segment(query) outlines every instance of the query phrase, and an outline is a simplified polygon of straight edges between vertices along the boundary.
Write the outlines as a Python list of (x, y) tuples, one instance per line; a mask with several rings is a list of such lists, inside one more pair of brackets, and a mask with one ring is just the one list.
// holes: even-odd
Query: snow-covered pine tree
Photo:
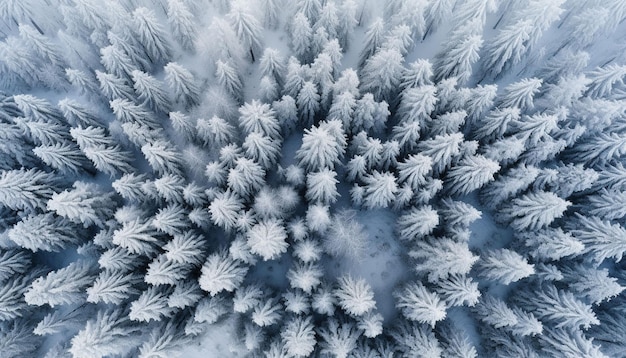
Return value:
[(479, 51), (483, 43), (481, 32), (482, 26), (480, 19), (472, 18), (454, 29), (448, 36), (445, 42), (444, 47), (436, 56), (434, 64), (435, 80), (440, 81), (447, 78), (456, 77), (458, 82), (462, 84), (467, 82), (472, 74), (472, 66), (479, 58)]
[(137, 219), (123, 224), (122, 227), (114, 231), (112, 241), (114, 244), (124, 248), (131, 253), (135, 253), (139, 254), (148, 255), (152, 254), (160, 241), (157, 231), (152, 226), (150, 221), (145, 221), (141, 219)]
[(563, 216), (564, 212), (572, 203), (560, 198), (555, 194), (551, 192), (537, 191), (520, 196), (503, 205), (496, 215), (496, 219), (503, 222), (508, 222), (511, 227), (519, 231), (530, 229), (535, 230), (548, 226), (555, 220)]
[(494, 209), (499, 205), (514, 196), (527, 189), (535, 180), (539, 174), (539, 170), (535, 167), (521, 164), (510, 169), (505, 173), (501, 175), (494, 181), (489, 183), (483, 187), (479, 193), (479, 196), (482, 203), (488, 207)]
[(130, 324), (128, 319), (119, 308), (116, 310), (111, 310), (99, 311), (96, 318), (88, 321), (83, 329), (78, 332), (71, 340), (71, 346), (69, 350), (73, 357), (80, 358), (100, 358), (111, 355), (126, 354), (138, 344), (137, 340), (138, 328)]
[(620, 261), (626, 251), (626, 230), (622, 225), (603, 220), (597, 217), (589, 217), (578, 214), (575, 215), (576, 221), (569, 223), (570, 232), (574, 237), (585, 245), (584, 252), (589, 254), (594, 262), (599, 263), (610, 257), (616, 261)]
[(511, 327), (518, 323), (518, 318), (514, 311), (502, 300), (492, 295), (484, 295), (474, 309), (480, 320), (496, 328)]
[(548, 354), (565, 357), (569, 356), (573, 357), (578, 356), (583, 356), (593, 358), (607, 358), (608, 356), (601, 352), (600, 346), (594, 345), (594, 341), (585, 336), (582, 331), (578, 329), (558, 328), (547, 328), (542, 336), (540, 336), (540, 342), (544, 351)]
[(178, 0), (167, 0), (167, 20), (175, 40), (186, 50), (191, 51), (195, 51), (194, 40), (197, 35), (197, 27), (192, 10), (184, 1)]
[(29, 290), (24, 293), (24, 299), (28, 304), (40, 306), (46, 304), (52, 307), (59, 305), (66, 305), (84, 303), (85, 297), (84, 290), (92, 283), (95, 276), (93, 271), (93, 266), (85, 261), (76, 261), (63, 268), (49, 273), (44, 277), (40, 277), (31, 283)]
[(460, 146), (463, 141), (463, 133), (455, 133), (448, 135), (436, 136), (435, 138), (422, 141), (418, 143), (417, 147), (421, 154), (431, 158), (433, 167), (433, 172), (438, 174), (443, 172), (452, 162), (453, 157), (457, 156), (460, 152)]
[(478, 282), (473, 281), (471, 277), (464, 275), (454, 274), (456, 275), (450, 275), (447, 279), (438, 281), (435, 290), (442, 298), (448, 306), (460, 306), (464, 305), (472, 307), (478, 303), (481, 296), (481, 293), (478, 287)]
[(443, 354), (442, 348), (432, 328), (425, 325), (407, 321), (401, 323), (392, 330), (390, 334), (395, 344), (388, 348), (382, 348), (388, 351), (387, 355), (392, 354), (397, 351), (401, 352), (404, 356), (429, 357), (437, 357)]
[(437, 294), (429, 291), (424, 285), (419, 282), (411, 282), (393, 293), (397, 300), (396, 307), (401, 310), (403, 315), (409, 320), (427, 324), (434, 327), (437, 322), (443, 320), (446, 316), (446, 307)]
[(319, 344), (321, 353), (331, 355), (337, 357), (346, 357), (356, 348), (358, 339), (361, 333), (354, 325), (352, 322), (338, 321), (335, 319), (329, 319), (317, 332), (321, 339)]
[(313, 32), (309, 18), (302, 12), (298, 12), (293, 18), (291, 25), (291, 43), (293, 51), (299, 60), (303, 62), (309, 62), (311, 58), (311, 49), (310, 49)]
[(172, 50), (165, 30), (157, 18), (156, 14), (150, 9), (143, 7), (137, 7), (132, 14), (132, 21), (131, 25), (134, 31), (137, 35), (146, 52), (146, 54), (152, 63), (166, 62), (170, 59)]
[(395, 198), (398, 188), (395, 177), (393, 173), (373, 171), (372, 173), (363, 177), (364, 188), (363, 199), (363, 204), (367, 209), (384, 208), (388, 207)]
[(414, 267), (419, 274), (426, 274), (429, 282), (436, 282), (441, 279), (456, 274), (465, 274), (469, 273), (473, 265), (480, 258), (472, 253), (466, 243), (460, 243), (448, 238), (441, 238), (426, 240), (417, 242), (414, 250), (409, 251), (409, 256), (413, 258), (417, 261)]
[(264, 300), (258, 305), (254, 309), (252, 316), (252, 321), (257, 325), (261, 327), (271, 326), (277, 324), (282, 318), (282, 314), (284, 311), (282, 304), (278, 302), (278, 298), (270, 298)]
[(159, 111), (163, 113), (168, 113), (171, 106), (169, 98), (163, 88), (161, 81), (146, 73), (138, 70), (131, 71), (134, 89), (138, 96), (137, 99), (143, 104), (156, 111)]
[(165, 289), (160, 287), (150, 286), (144, 291), (142, 293), (137, 299), (130, 303), (130, 310), (128, 317), (133, 321), (146, 322), (155, 321), (159, 321), (164, 317), (171, 315), (172, 309), (167, 305), (169, 292)]
[(207, 292), (213, 297), (223, 291), (231, 292), (241, 285), (249, 268), (236, 260), (231, 258), (226, 251), (210, 254), (202, 267), (202, 273), (199, 279), (200, 288)]
[(581, 327), (586, 329), (594, 325), (600, 324), (591, 306), (584, 303), (577, 299), (570, 291), (560, 290), (553, 285), (549, 285), (532, 291), (520, 291), (515, 296), (523, 308), (532, 313), (544, 322), (553, 324), (555, 328), (577, 328)]
[(7, 234), (9, 239), (19, 246), (30, 250), (34, 252), (43, 251), (58, 252), (73, 244), (81, 242), (82, 231), (68, 220), (58, 217), (51, 213), (26, 216), (9, 230)]
[(62, 217), (66, 218), (75, 223), (81, 224), (85, 227), (95, 225), (101, 228), (105, 227), (105, 222), (110, 219), (113, 214), (113, 210), (116, 205), (112, 193), (108, 193), (96, 184), (77, 181), (73, 184), (73, 189), (64, 191), (60, 193), (53, 194), (51, 198), (47, 203), (47, 209)]
[(481, 276), (489, 280), (494, 280), (505, 285), (515, 282), (534, 274), (534, 265), (528, 263), (526, 259), (514, 251), (507, 249), (496, 249), (483, 254), (477, 264), (478, 269)]
[(566, 257), (573, 257), (578, 255), (584, 251), (586, 246), (569, 232), (565, 232), (562, 228), (544, 228), (546, 229), (536, 230), (532, 232), (520, 232), (515, 235), (523, 240), (525, 245), (530, 248), (530, 254), (538, 259), (549, 260), (559, 260)]
[(480, 188), (489, 182), (494, 180), (494, 176), (500, 169), (500, 165), (495, 161), (488, 159), (483, 156), (478, 155), (476, 156), (468, 156), (464, 158), (447, 172), (446, 179), (447, 189), (450, 194), (455, 195), (461, 194), (462, 195), (467, 194), (475, 190)]
[(609, 272), (606, 268), (600, 269), (587, 266), (588, 265), (579, 264), (572, 267), (565, 267), (561, 270), (564, 276), (564, 281), (568, 283), (568, 287), (576, 294), (586, 298), (595, 305), (597, 305), (604, 301), (608, 301), (619, 295), (625, 288), (620, 285), (617, 278), (609, 276)]
[(440, 220), (438, 213), (430, 206), (426, 206), (422, 207), (416, 207), (407, 211), (397, 219), (397, 229), (401, 239), (409, 241), (412, 241), (420, 239), (431, 233), (439, 224)]
[(338, 301), (339, 306), (347, 313), (355, 317), (361, 316), (369, 312), (375, 308), (374, 294), (369, 284), (364, 279), (360, 278), (355, 279), (349, 275), (344, 275), (338, 279), (338, 283), (339, 287), (335, 289), (334, 293)]
[(169, 62), (164, 68), (165, 76), (165, 80), (174, 95), (174, 102), (181, 103), (186, 107), (190, 107), (198, 105), (200, 102), (200, 89), (197, 83), (196, 83), (194, 75), (187, 69), (181, 65), (175, 62)]
[(284, 345), (287, 354), (294, 357), (305, 357), (310, 355), (315, 350), (316, 341), (314, 327), (311, 320), (311, 317), (294, 317), (284, 325), (281, 331), (281, 335)]
[(333, 203), (336, 201), (339, 194), (336, 187), (338, 183), (336, 171), (326, 168), (321, 169), (323, 170), (307, 173), (307, 189), (305, 197), (308, 201), (320, 203), (326, 205)]
[(361, 72), (361, 92), (372, 92), (376, 101), (387, 100), (394, 98), (400, 84), (402, 76), (404, 59), (401, 53), (396, 49), (391, 48), (387, 49), (380, 49), (366, 61)]

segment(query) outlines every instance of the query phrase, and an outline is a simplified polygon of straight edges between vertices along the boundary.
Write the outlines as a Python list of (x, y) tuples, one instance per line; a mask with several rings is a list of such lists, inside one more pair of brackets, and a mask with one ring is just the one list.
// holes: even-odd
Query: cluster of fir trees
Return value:
[[(300, 0), (283, 11), (281, 1), (264, 0), (256, 13), (251, 3), (219, 1), (213, 4), (168, 0), (153, 6), (131, 2), (62, 1), (47, 19), (28, 1), (9, 0), (0, 6), (6, 32), (0, 47), (3, 95), (0, 103), (1, 149), (0, 338), (2, 354), (86, 357), (118, 355), (162, 357), (175, 351), (224, 317), (236, 315), (238, 336), (246, 350), (270, 357), (333, 356), (474, 356), (478, 353), (504, 355), (604, 356), (623, 353), (623, 300), (619, 262), (626, 248), (623, 201), (625, 186), (623, 116), (626, 67), (607, 57), (605, 65), (589, 69), (590, 53), (584, 50), (598, 35), (618, 30), (626, 9), (620, 0), (590, 4), (537, 0), (502, 4), (487, 0), (389, 1), (382, 18), (369, 21), (357, 68), (341, 70), (345, 50), (354, 46), (352, 35), (368, 12), (359, 2)], [(337, 201), (345, 183), (354, 207), (397, 212), (397, 235), (406, 245), (413, 272), (394, 292), (399, 317), (385, 328), (368, 282), (355, 276), (325, 277), (323, 255), (358, 255), (363, 246), (362, 230), (351, 212), (338, 210)], [(471, 225), (483, 212), (493, 213), (497, 222), (513, 230), (513, 240), (470, 251)], [(406, 57), (442, 25), (452, 25), (438, 55), (406, 64)], [(267, 260), (288, 265), (286, 288), (253, 279), (256, 264)], [(293, 56), (263, 46), (263, 28), (287, 27)], [(462, 329), (450, 326), (449, 311), (471, 314), (480, 330), (480, 346), (475, 348)], [(280, 167), (283, 139), (303, 134), (293, 165)], [(251, 62), (259, 67), (258, 93), (250, 96), (242, 73)], [(566, 30), (567, 41), (537, 50), (544, 32)], [(498, 89), (499, 78), (518, 69), (535, 72)], [(493, 38), (482, 40), (488, 16), (498, 17)], [(193, 72), (188, 59), (201, 57), (210, 76)], [(210, 4), (219, 13), (205, 26), (200, 9)], [(477, 191), (480, 209), (467, 198)], [(46, 339), (59, 343), (42, 353)], [(511, 287), (505, 296), (490, 287)]]

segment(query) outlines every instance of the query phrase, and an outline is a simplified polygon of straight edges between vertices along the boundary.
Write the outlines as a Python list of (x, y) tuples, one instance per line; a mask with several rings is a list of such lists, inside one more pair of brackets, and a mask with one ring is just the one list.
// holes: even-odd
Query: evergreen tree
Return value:
[(519, 233), (515, 235), (523, 239), (525, 245), (529, 247), (531, 255), (537, 258), (547, 260), (558, 260), (565, 257), (575, 256), (583, 252), (585, 248), (584, 244), (568, 232), (564, 232), (561, 228), (547, 228), (536, 231)]
[(351, 315), (357, 317), (361, 316), (369, 312), (375, 308), (374, 294), (369, 284), (364, 279), (354, 279), (349, 275), (338, 278), (338, 282), (339, 286), (334, 293), (338, 301), (339, 306), (346, 312)]
[(491, 208), (495, 208), (507, 200), (525, 190), (533, 183), (539, 174), (539, 170), (535, 167), (521, 164), (510, 169), (504, 174), (500, 176), (494, 181), (487, 184), (479, 193), (481, 201), (487, 206)]
[(237, 133), (236, 128), (227, 121), (217, 116), (213, 116), (208, 120), (201, 118), (198, 119), (195, 127), (195, 135), (200, 139), (202, 139), (205, 145), (213, 145), (222, 147), (229, 143), (233, 142), (235, 140)]
[(314, 351), (316, 342), (314, 327), (311, 321), (311, 317), (294, 317), (287, 323), (285, 325), (281, 331), (281, 335), (287, 355), (295, 357), (305, 357), (310, 355)]
[(309, 19), (304, 13), (298, 12), (293, 18), (291, 25), (292, 30), (291, 33), (291, 43), (293, 51), (299, 60), (303, 62), (309, 62), (311, 58), (311, 47), (313, 32)]
[(239, 127), (247, 134), (254, 132), (259, 133), (274, 139), (281, 138), (280, 133), (280, 125), (276, 118), (276, 112), (267, 104), (262, 103), (254, 99), (251, 103), (246, 103), (238, 109), (240, 114), (239, 121)]
[(143, 46), (147, 55), (152, 63), (163, 62), (167, 62), (171, 55), (171, 50), (165, 30), (160, 24), (154, 12), (148, 8), (142, 7), (137, 7), (132, 14), (132, 28), (139, 38), (140, 42)]
[(173, 291), (168, 298), (167, 306), (176, 309), (181, 309), (195, 305), (204, 295), (196, 279), (190, 280), (179, 281), (176, 285)]
[(320, 203), (324, 205), (334, 203), (339, 195), (336, 186), (338, 183), (335, 172), (327, 168), (325, 168), (317, 172), (310, 172), (307, 176), (307, 191), (305, 196), (308, 201)]
[(490, 251), (482, 255), (477, 264), (481, 276), (489, 280), (494, 280), (506, 285), (527, 277), (534, 273), (534, 265), (528, 263), (526, 259), (514, 251), (506, 249), (499, 249)]
[(282, 317), (283, 307), (275, 298), (271, 298), (266, 300), (260, 304), (256, 306), (252, 314), (252, 321), (257, 325), (261, 327), (271, 326), (278, 323)]
[(286, 276), (289, 281), (291, 287), (295, 289), (300, 289), (307, 293), (311, 293), (311, 291), (321, 284), (321, 281), (323, 274), (322, 268), (317, 264), (310, 262), (306, 263), (297, 263), (288, 271)]
[(19, 274), (23, 274), (29, 270), (31, 265), (31, 257), (25, 250), (13, 249), (8, 250), (0, 250), (0, 282), (4, 282), (8, 279)]
[(128, 317), (133, 321), (137, 321), (141, 322), (160, 321), (165, 316), (169, 316), (171, 313), (171, 309), (167, 304), (167, 292), (160, 288), (153, 286), (142, 292), (142, 294), (134, 301), (130, 305), (130, 311)]
[(210, 254), (202, 267), (201, 275), (199, 279), (199, 283), (201, 288), (213, 297), (223, 291), (231, 292), (241, 285), (249, 268), (234, 259), (230, 258), (226, 252), (224, 251)]
[(309, 81), (305, 81), (302, 86), (301, 90), (298, 94), (296, 101), (300, 114), (300, 119), (302, 124), (306, 127), (311, 126), (314, 122), (315, 117), (320, 108), (320, 96), (318, 92), (317, 86), (313, 83)]
[(240, 214), (239, 212), (243, 209), (243, 200), (236, 194), (229, 190), (217, 195), (217, 197), (213, 200), (209, 206), (209, 211), (211, 215), (211, 219), (214, 224), (221, 227), (226, 231), (230, 231), (236, 227)]
[(41, 306), (47, 304), (51, 307), (59, 305), (68, 305), (82, 303), (85, 301), (85, 297), (84, 290), (90, 285), (94, 278), (93, 271), (93, 267), (85, 261), (75, 261), (65, 267), (49, 273), (44, 277), (40, 277), (31, 283), (30, 288), (24, 294), (25, 301), (30, 305)]
[(185, 50), (192, 51), (195, 49), (194, 40), (196, 38), (197, 32), (194, 16), (190, 8), (181, 0), (168, 0), (167, 15), (168, 23), (175, 39)]
[(100, 49), (100, 61), (108, 73), (112, 74), (119, 78), (129, 79), (132, 71), (137, 70), (131, 58), (124, 52), (124, 50), (116, 46), (111, 45)]
[(376, 100), (388, 100), (393, 98), (400, 83), (402, 75), (404, 58), (398, 50), (392, 48), (390, 49), (382, 49), (378, 51), (366, 61), (361, 72), (361, 90), (364, 92), (371, 92)]
[(261, 49), (261, 36), (262, 26), (258, 19), (256, 19), (250, 11), (246, 3), (237, 1), (232, 3), (231, 10), (226, 16), (226, 18), (236, 33), (242, 45), (248, 49), (252, 62), (255, 62), (255, 51), (258, 55)]
[(273, 219), (268, 219), (253, 226), (248, 232), (247, 237), (247, 241), (252, 253), (257, 254), (262, 257), (264, 261), (276, 259), (287, 250), (288, 244), (286, 241), (287, 237), (287, 233), (283, 225), (279, 220)]
[(557, 289), (554, 285), (549, 285), (541, 289), (531, 292), (521, 292), (516, 296), (522, 305), (544, 322), (553, 323), (555, 328), (575, 328), (582, 327), (586, 329), (593, 325), (601, 324), (591, 307), (576, 299), (572, 292)]
[(540, 336), (540, 341), (543, 347), (543, 351), (556, 357), (577, 357), (581, 356), (593, 358), (604, 358), (608, 357), (601, 351), (599, 346), (593, 344), (593, 339), (589, 339), (583, 335), (582, 331), (578, 329), (558, 328), (550, 328), (545, 330), (544, 334)]
[(243, 98), (243, 85), (240, 77), (235, 68), (228, 62), (224, 62), (219, 59), (216, 63), (216, 70), (215, 74), (217, 78), (218, 82), (226, 92), (230, 94), (238, 103), (242, 102)]
[(421, 274), (426, 273), (429, 281), (434, 282), (455, 274), (468, 274), (478, 257), (473, 255), (465, 243), (459, 243), (447, 238), (439, 238), (435, 240), (429, 240), (417, 242), (415, 249), (409, 252), (409, 256), (417, 260), (415, 267), (416, 271)]
[(377, 171), (373, 171), (372, 174), (367, 175), (363, 178), (364, 188), (363, 200), (365, 207), (371, 209), (388, 207), (395, 198), (398, 188), (395, 177), (392, 173), (386, 172), (381, 173)]
[(460, 275), (456, 274), (454, 275), (450, 275), (447, 279), (438, 281), (437, 284), (436, 291), (449, 306), (460, 306), (464, 305), (472, 307), (478, 303), (481, 293), (478, 287), (478, 282), (473, 281), (472, 278), (465, 275)]
[(84, 227), (95, 225), (102, 228), (105, 227), (105, 221), (109, 219), (113, 213), (113, 208), (117, 205), (113, 200), (112, 193), (105, 193), (98, 185), (77, 181), (73, 185), (73, 190), (68, 190), (53, 195), (47, 204), (47, 209), (54, 212), (58, 215), (78, 224), (83, 224)]
[(514, 199), (502, 206), (495, 219), (505, 222), (509, 222), (511, 227), (519, 231), (528, 229), (535, 230), (545, 227), (552, 223), (555, 219), (560, 218), (571, 203), (560, 198), (555, 194), (550, 192), (538, 191), (523, 195)]
[(413, 282), (408, 284), (400, 290), (393, 292), (397, 300), (396, 307), (401, 310), (403, 315), (409, 320), (428, 324), (434, 327), (437, 322), (443, 320), (446, 316), (446, 307), (437, 294), (429, 291), (426, 287), (419, 282)]
[(230, 311), (230, 308), (225, 300), (222, 296), (218, 296), (214, 297), (206, 297), (202, 298), (196, 307), (194, 315), (193, 320), (198, 323), (212, 324), (216, 322)]
[(177, 235), (182, 235), (184, 230), (185, 230), (190, 226), (190, 222), (188, 220), (188, 212), (179, 204), (169, 204), (168, 206), (160, 208), (156, 215), (152, 218), (151, 225), (159, 231), (168, 234), (172, 236)]
[(189, 340), (183, 332), (180, 332), (179, 327), (172, 322), (174, 321), (169, 321), (164, 326), (156, 327), (151, 331), (149, 339), (142, 344), (139, 348), (139, 358), (159, 358), (166, 357), (181, 350), (185, 344), (189, 342)]
[(494, 180), (494, 174), (500, 170), (500, 165), (496, 162), (479, 155), (480, 156), (469, 156), (464, 158), (456, 165), (449, 170), (446, 177), (446, 181), (448, 185), (448, 190), (452, 195), (459, 194), (467, 194), (482, 187), (487, 183)]
[(165, 80), (174, 94), (174, 102), (181, 103), (186, 107), (196, 106), (200, 104), (200, 89), (196, 82), (192, 73), (187, 69), (181, 65), (175, 62), (170, 62), (164, 67), (165, 75)]
[(320, 353), (338, 357), (346, 357), (356, 348), (358, 339), (361, 334), (351, 322), (340, 322), (334, 319), (329, 319), (326, 324), (326, 325), (317, 332), (321, 339), (320, 344)]
[(96, 70), (96, 76), (100, 85), (100, 92), (109, 100), (113, 100), (118, 98), (125, 99), (131, 101), (135, 96), (133, 89), (129, 85), (125, 79), (112, 74), (103, 72)]
[(496, 328), (511, 327), (515, 326), (518, 322), (518, 318), (514, 311), (503, 301), (500, 299), (490, 295), (485, 295), (474, 308), (480, 320)]
[(82, 232), (70, 222), (51, 213), (31, 215), (24, 218), (10, 229), (7, 234), (9, 239), (18, 245), (34, 252), (40, 251), (58, 252), (73, 244), (77, 244), (82, 240), (81, 236)]
[(441, 173), (452, 163), (452, 159), (460, 153), (460, 146), (463, 141), (463, 134), (458, 133), (448, 135), (436, 136), (435, 138), (422, 141), (417, 145), (418, 150), (420, 150), (420, 154), (431, 158), (433, 167), (433, 172), (437, 173)]
[(608, 269), (598, 269), (582, 265), (577, 265), (573, 267), (565, 267), (562, 271), (569, 288), (580, 297), (585, 297), (592, 303), (596, 305), (604, 301), (608, 301), (620, 294), (625, 288), (620, 285), (615, 277), (610, 277)]
[(440, 26), (443, 23), (444, 19), (448, 19), (452, 13), (453, 8), (455, 3), (451, 0), (434, 0), (429, 3), (425, 10), (425, 15), (426, 28), (424, 32), (423, 40), (431, 33), (435, 32)]
[(596, 217), (588, 217), (577, 214), (576, 217), (577, 222), (569, 224), (571, 228), (570, 233), (585, 246), (584, 252), (589, 254), (591, 259), (598, 264), (608, 258), (615, 259), (618, 263), (626, 252), (626, 230), (622, 225), (602, 220)]
[(105, 270), (101, 272), (91, 286), (86, 290), (87, 296), (87, 301), (91, 303), (97, 303), (102, 302), (106, 304), (113, 304), (118, 305), (132, 297), (140, 294), (140, 291), (134, 286), (141, 281), (139, 276), (135, 274), (122, 271)]
[(161, 140), (153, 143), (148, 143), (141, 147), (141, 150), (144, 156), (153, 170), (160, 175), (168, 174), (182, 175), (183, 161), (182, 155), (173, 144), (165, 140)]
[(63, 174), (76, 175), (86, 172), (91, 174), (95, 174), (95, 171), (88, 160), (76, 145), (67, 141), (50, 145), (43, 145), (33, 148), (32, 152), (47, 165)]
[(382, 45), (384, 37), (384, 20), (381, 18), (376, 18), (370, 25), (367, 30), (365, 34), (365, 41), (360, 54), (359, 64), (359, 68), (362, 68), (367, 61)]
[(170, 101), (165, 91), (163, 90), (161, 81), (146, 73), (138, 70), (135, 70), (131, 72), (134, 90), (138, 95), (137, 99), (145, 106), (146, 105), (155, 111), (159, 111), (164, 113), (168, 113), (170, 108)]
[(576, 146), (571, 149), (568, 154), (572, 157), (575, 157), (577, 161), (588, 166), (595, 166), (599, 164), (607, 164), (614, 160), (620, 159), (626, 152), (626, 136), (618, 133), (601, 133), (597, 134), (594, 134), (588, 137), (583, 141), (579, 141)]
[(424, 86), (414, 87), (408, 88), (402, 91), (399, 111), (404, 121), (421, 121), (423, 124), (433, 111), (438, 100), (436, 96), (436, 87), (431, 85), (426, 85)]
[(144, 221), (140, 219), (137, 219), (131, 222), (126, 223), (119, 229), (114, 231), (112, 241), (114, 244), (124, 248), (131, 253), (138, 254), (149, 255), (154, 252), (156, 246), (159, 242), (156, 231), (152, 227), (150, 221)]
[[(436, 337), (432, 329), (422, 324), (403, 322), (396, 327), (391, 333), (391, 337), (395, 343), (396, 348), (389, 348), (390, 351), (400, 351), (404, 356), (429, 357), (437, 357), (442, 356), (443, 352), (439, 342)], [(395, 353), (386, 353), (390, 355)]]
[(99, 311), (96, 318), (88, 321), (83, 329), (78, 332), (71, 340), (71, 346), (69, 350), (73, 357), (80, 358), (101, 358), (105, 356), (127, 354), (136, 344), (138, 329), (129, 324), (129, 319), (119, 310), (111, 310)]
[(534, 97), (539, 92), (543, 82), (543, 80), (539, 78), (525, 78), (509, 85), (504, 90), (504, 94), (498, 98), (498, 106), (501, 108), (519, 108), (523, 110), (534, 109)]
[(204, 256), (206, 242), (205, 238), (201, 235), (194, 234), (193, 232), (187, 232), (180, 235), (174, 235), (172, 240), (163, 246), (167, 259), (174, 262), (181, 263), (187, 263), (195, 265), (201, 264)]
[(487, 54), (485, 58), (484, 65), (485, 70), (491, 72), (494, 76), (498, 76), (502, 71), (506, 70), (511, 66), (520, 62), (523, 55), (528, 49), (528, 43), (531, 39), (531, 33), (534, 26), (532, 19), (523, 19), (505, 27), (497, 33), (487, 46), (486, 50)]
[(246, 156), (261, 165), (265, 169), (269, 169), (275, 165), (280, 155), (280, 142), (256, 132), (252, 132), (247, 136), (242, 145)]
[(436, 211), (429, 206), (424, 206), (426, 207), (413, 208), (405, 213), (397, 219), (397, 229), (401, 239), (409, 241), (420, 239), (432, 232), (439, 223), (439, 217)]
[(438, 81), (451, 77), (456, 77), (459, 83), (464, 83), (468, 81), (472, 74), (472, 66), (479, 58), (479, 51), (483, 43), (481, 33), (482, 27), (479, 19), (473, 18), (454, 29), (448, 36), (444, 45), (444, 49), (436, 55), (434, 64), (435, 70), (435, 80)]

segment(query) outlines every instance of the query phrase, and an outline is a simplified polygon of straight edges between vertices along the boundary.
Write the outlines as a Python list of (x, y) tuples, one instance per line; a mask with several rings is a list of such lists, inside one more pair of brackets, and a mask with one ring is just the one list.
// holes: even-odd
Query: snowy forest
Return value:
[(0, 357), (9, 358), (339, 357), (343, 358), (626, 357), (626, 178), (626, 0), (0, 0)]

